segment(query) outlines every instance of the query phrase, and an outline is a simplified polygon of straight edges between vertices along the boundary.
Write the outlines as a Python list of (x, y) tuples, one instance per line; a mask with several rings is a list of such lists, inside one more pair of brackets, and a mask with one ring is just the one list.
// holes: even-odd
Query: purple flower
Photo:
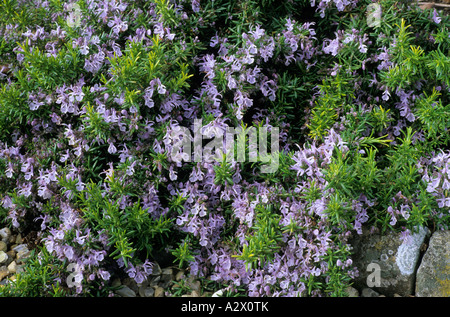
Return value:
[(191, 3), (192, 10), (197, 13), (200, 11), (200, 0), (192, 0)]
[(257, 25), (255, 29), (255, 31), (250, 31), (250, 33), (253, 37), (255, 40), (259, 39), (265, 34), (265, 30), (259, 27), (261, 26)]
[(112, 142), (109, 142), (108, 153), (113, 154), (117, 153), (117, 149), (116, 148)]
[(9, 178), (11, 178), (14, 172), (14, 169), (12, 164), (10, 160), (8, 163), (8, 167), (5, 171), (5, 175)]
[(105, 58), (105, 54), (101, 49), (98, 53), (90, 55), (89, 58), (85, 59), (85, 63), (84, 68), (86, 71), (94, 73), (94, 74), (98, 72), (103, 65), (104, 60)]
[(210, 54), (208, 54), (203, 57), (202, 62), (199, 63), (200, 68), (200, 71), (205, 72), (207, 77), (212, 80), (215, 76), (215, 72), (214, 68), (215, 66), (215, 62), (214, 55)]
[(117, 34), (121, 33), (119, 32), (124, 32), (128, 29), (128, 25), (126, 21), (122, 21), (120, 17), (116, 15), (108, 22), (107, 26), (112, 27), (113, 32)]
[(109, 272), (102, 269), (99, 269), (98, 271), (98, 275), (104, 280), (106, 281), (110, 279), (110, 275), (111, 276)]
[(89, 233), (90, 229), (87, 229), (88, 233), (86, 235), (82, 236), (81, 235), (81, 230), (77, 229), (76, 230), (76, 236), (74, 240), (80, 245), (84, 245), (86, 238), (90, 237), (89, 236)]
[(434, 9), (432, 17), (432, 19), (434, 23), (439, 24), (441, 21), (442, 20), (441, 17), (439, 17), (436, 9)]
[(336, 56), (340, 47), (339, 46), (339, 41), (337, 37), (336, 39), (332, 40), (328, 40), (328, 45), (327, 43), (326, 47), (324, 43), (323, 51), (328, 54), (330, 54), (334, 56)]

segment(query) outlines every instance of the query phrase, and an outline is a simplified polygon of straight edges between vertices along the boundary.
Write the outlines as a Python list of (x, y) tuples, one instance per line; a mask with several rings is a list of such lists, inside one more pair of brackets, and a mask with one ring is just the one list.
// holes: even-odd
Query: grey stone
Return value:
[(187, 281), (188, 282), (187, 284), (189, 288), (193, 291), (197, 291), (195, 292), (200, 293), (201, 289), (201, 285), (200, 281), (199, 281), (194, 278), (196, 277), (190, 276)]
[(0, 269), (0, 281), (5, 277), (9, 275), (10, 273), (7, 268), (6, 266), (1, 266)]
[(155, 292), (154, 288), (147, 286), (141, 286), (139, 289), (139, 295), (142, 297), (153, 297)]
[(434, 232), (430, 239), (428, 248), (423, 257), (416, 275), (416, 297), (450, 297), (450, 230), (445, 231), (438, 231)]
[(165, 297), (165, 292), (164, 288), (157, 286), (154, 290), (154, 297)]
[(172, 283), (174, 279), (173, 271), (172, 268), (166, 268), (162, 270), (160, 282), (159, 283), (161, 287), (166, 289), (169, 288)]
[(191, 297), (200, 297), (200, 296), (198, 292), (194, 290), (194, 291), (191, 292)]
[(370, 288), (365, 288), (362, 290), (361, 297), (379, 297), (380, 295), (379, 293)]
[(116, 294), (122, 297), (136, 297), (136, 293), (131, 289), (127, 286), (123, 285), (121, 288), (115, 291)]
[(4, 241), (5, 242), (9, 242), (9, 238), (11, 237), (11, 232), (9, 228), (5, 227), (5, 228), (0, 229), (0, 240)]
[[(17, 251), (16, 258), (16, 261), (17, 259), (18, 263), (22, 263), (29, 257), (31, 253), (26, 246), (24, 247), (19, 248), (19, 251)], [(18, 245), (21, 246), (23, 245)], [(17, 248), (15, 249), (17, 250)]]
[(359, 293), (358, 290), (350, 286), (346, 288), (345, 291), (348, 295), (348, 297), (359, 297)]
[(12, 247), (12, 251), (13, 250), (18, 253), (21, 252), (27, 252), (29, 251), (27, 245), (25, 244), (19, 244)]
[(392, 296), (396, 293), (404, 296), (413, 295), (415, 287), (415, 274), (420, 255), (420, 248), (426, 237), (429, 232), (427, 228), (420, 228), (417, 233), (413, 234), (407, 242), (401, 239), (400, 233), (390, 232), (382, 234), (371, 234), (365, 229), (362, 235), (353, 238), (350, 243), (353, 247), (353, 253), (352, 257), (354, 265), (359, 269), (359, 275), (355, 280), (354, 286), (359, 289), (363, 289), (369, 287), (381, 294)]
[(161, 279), (161, 276), (155, 276), (157, 277), (153, 277), (149, 282), (149, 285), (152, 287), (156, 287), (159, 283)]
[(17, 272), (17, 265), (15, 261), (14, 261), (10, 263), (7, 268), (8, 268), (8, 271), (13, 274)]
[(172, 268), (167, 268), (163, 269), (161, 273), (162, 277), (162, 279), (165, 281), (174, 279), (173, 278), (173, 272)]
[(186, 278), (184, 270), (179, 270), (181, 271), (178, 271), (175, 277), (176, 282), (177, 281), (180, 281)]
[(7, 254), (3, 251), (0, 251), (0, 264), (6, 264), (6, 262), (7, 262), (9, 258)]
[(111, 286), (114, 287), (119, 287), (121, 285), (121, 281), (120, 278), (114, 278), (111, 283)]
[(7, 266), (12, 262), (13, 262), (16, 257), (16, 255), (15, 251), (11, 250), (5, 253), (8, 255), (8, 259), (5, 264)]
[(162, 271), (158, 263), (156, 262), (154, 262), (154, 265), (152, 267), (152, 271), (151, 275), (153, 276), (157, 276), (161, 275)]
[(224, 291), (223, 290), (219, 290), (217, 291), (214, 293), (213, 293), (211, 297), (222, 297), (224, 295)]
[(21, 234), (19, 233), (16, 237), (15, 243), (18, 244), (22, 244), (23, 240)]
[(132, 290), (133, 292), (138, 293), (139, 289), (139, 287), (134, 279), (127, 277), (122, 280), (122, 284), (125, 286), (126, 286)]
[(7, 251), (7, 246), (6, 242), (2, 241), (0, 241), (0, 251), (8, 252)]

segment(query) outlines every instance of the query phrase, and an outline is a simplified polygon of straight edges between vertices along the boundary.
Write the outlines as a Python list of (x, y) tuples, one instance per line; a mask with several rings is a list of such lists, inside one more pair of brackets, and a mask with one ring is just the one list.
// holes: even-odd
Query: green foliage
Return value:
[(241, 254), (233, 256), (240, 260), (245, 261), (246, 269), (249, 270), (258, 266), (262, 266), (272, 260), (274, 255), (280, 247), (279, 245), (282, 240), (280, 221), (280, 216), (275, 211), (273, 205), (269, 204), (258, 204), (255, 208), (255, 223), (251, 228), (251, 232), (246, 233), (248, 243), (243, 245), (243, 248)]
[(57, 259), (51, 256), (44, 247), (38, 255), (34, 250), (22, 268), (22, 272), (15, 275), (15, 279), (0, 287), (0, 297), (62, 297), (70, 294), (67, 289), (63, 288), (60, 283), (54, 281), (56, 277), (61, 277), (60, 273), (65, 271), (63, 263)]

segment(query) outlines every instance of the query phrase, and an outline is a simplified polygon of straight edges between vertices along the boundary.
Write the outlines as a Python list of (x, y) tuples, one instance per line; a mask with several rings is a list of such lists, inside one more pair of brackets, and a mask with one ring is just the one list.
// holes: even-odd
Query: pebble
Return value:
[(159, 286), (157, 286), (154, 290), (154, 297), (165, 297), (165, 292), (164, 288), (163, 288)]
[(23, 240), (21, 234), (19, 233), (16, 237), (15, 244), (19, 244), (18, 245), (22, 244)]
[(12, 261), (8, 266), (7, 268), (10, 273), (12, 274), (17, 273), (18, 269), (17, 264), (15, 261)]
[(345, 291), (348, 293), (348, 297), (359, 297), (359, 293), (358, 290), (350, 286), (348, 287), (347, 287)]
[(147, 286), (143, 287), (140, 287), (139, 291), (139, 295), (142, 297), (153, 297), (155, 292), (154, 288)]
[(0, 264), (4, 264), (8, 261), (9, 257), (8, 256), (4, 251), (0, 251)]
[(112, 280), (111, 285), (113, 287), (118, 287), (122, 284), (120, 278), (116, 278)]
[(214, 293), (213, 294), (211, 297), (222, 297), (224, 293), (223, 290), (219, 290)]
[(139, 287), (134, 279), (130, 278), (127, 277), (122, 280), (122, 285), (123, 285), (131, 289), (134, 293), (138, 293), (139, 289)]
[(161, 275), (162, 271), (158, 263), (154, 263), (153, 268), (152, 266), (152, 271), (151, 275), (153, 276), (157, 276)]
[(200, 297), (199, 293), (196, 291), (192, 291), (191, 293), (191, 297)]
[(187, 283), (189, 287), (192, 291), (197, 291), (195, 292), (200, 293), (201, 289), (201, 285), (200, 281), (196, 280), (195, 279), (194, 277), (190, 276), (188, 279), (188, 283)]
[(0, 241), (0, 251), (2, 251), (6, 252), (7, 250), (7, 245), (4, 241)]
[(16, 251), (17, 253), (21, 252), (25, 252), (28, 251), (27, 245), (25, 244), (19, 244), (17, 245), (13, 247), (12, 246), (12, 250)]
[(9, 275), (10, 273), (7, 268), (6, 266), (1, 266), (0, 269), (0, 281), (5, 277)]
[(181, 271), (177, 272), (176, 277), (175, 275), (175, 280), (178, 281), (180, 281), (186, 278), (185, 273), (182, 269)]
[(19, 244), (12, 248), (13, 251), (17, 252), (16, 256), (16, 260), (19, 262), (23, 262), (26, 258), (28, 258), (31, 252), (29, 250), (26, 244)]
[(11, 235), (11, 230), (9, 228), (5, 227), (5, 228), (0, 229), (0, 239), (4, 242), (8, 242)]
[(365, 288), (362, 290), (361, 297), (379, 297), (380, 295), (379, 293), (369, 288)]
[(121, 288), (115, 291), (116, 294), (122, 297), (136, 297), (136, 293), (131, 289), (128, 286), (124, 285)]
[(161, 276), (157, 276), (153, 278), (152, 278), (149, 283), (150, 286), (152, 287), (156, 287), (159, 283), (161, 279)]
[(167, 289), (173, 281), (174, 277), (172, 268), (166, 268), (162, 270), (160, 285), (161, 287)]

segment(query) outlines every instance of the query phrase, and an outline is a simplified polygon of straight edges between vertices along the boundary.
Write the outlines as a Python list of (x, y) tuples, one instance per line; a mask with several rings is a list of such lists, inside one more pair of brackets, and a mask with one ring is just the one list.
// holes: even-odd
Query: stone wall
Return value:
[(366, 231), (360, 236), (355, 237), (351, 241), (353, 248), (353, 260), (360, 273), (353, 286), (363, 295), (372, 296), (379, 294), (386, 296), (450, 297), (450, 231), (437, 231), (432, 233), (426, 228), (421, 228), (408, 239), (402, 239), (400, 233), (371, 234)]

